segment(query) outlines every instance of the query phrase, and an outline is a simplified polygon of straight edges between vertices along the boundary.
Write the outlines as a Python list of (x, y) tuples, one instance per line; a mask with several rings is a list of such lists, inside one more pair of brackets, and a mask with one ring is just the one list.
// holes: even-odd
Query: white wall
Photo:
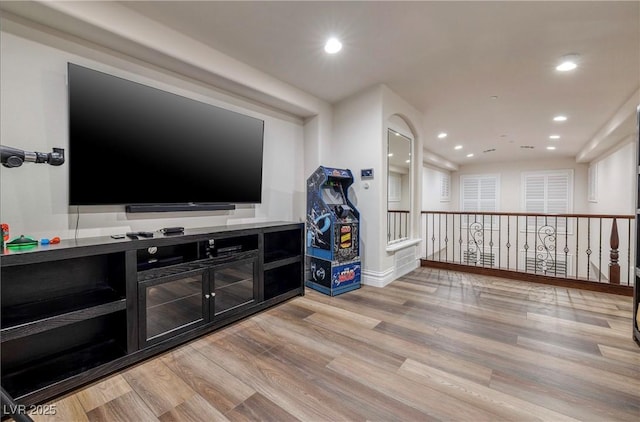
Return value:
[[(10, 225), (11, 237), (23, 234), (36, 238), (58, 236), (65, 238), (73, 238), (77, 220), (79, 237), (102, 235), (140, 230), (155, 230), (167, 226), (203, 227), (253, 221), (292, 220), (301, 221), (305, 211), (304, 198), (304, 127), (300, 119), (220, 91), (212, 87), (162, 70), (104, 49), (96, 49), (92, 46), (74, 43), (71, 49), (59, 48), (70, 43), (48, 35), (36, 34), (38, 30), (31, 28), (35, 36), (29, 39), (2, 31), (0, 39), (0, 115), (2, 144), (27, 150), (47, 152), (53, 147), (64, 147), (68, 155), (73, 155), (68, 149), (66, 76), (67, 60), (185, 96), (265, 120), (263, 183), (262, 205), (240, 207), (231, 212), (204, 212), (148, 214), (125, 214), (123, 206), (103, 207), (79, 207), (79, 222), (76, 207), (68, 208), (67, 168), (28, 163), (17, 169), (0, 168), (0, 220)], [(35, 39), (50, 39), (46, 44)], [(114, 172), (121, 163), (115, 163)]]
[(480, 164), (470, 164), (461, 166), (459, 170), (451, 174), (451, 209), (460, 210), (460, 175), (500, 174), (500, 205), (498, 211), (505, 212), (523, 212), (522, 199), (522, 172), (572, 169), (574, 173), (573, 213), (587, 213), (587, 165), (577, 163), (572, 159), (551, 159), (542, 161), (537, 160), (513, 162)]
[(598, 158), (589, 165), (596, 168), (597, 173), (596, 182), (597, 197), (595, 202), (588, 202), (588, 212), (596, 214), (635, 214), (635, 185), (634, 181), (636, 176), (635, 168), (636, 164), (636, 146), (632, 139), (628, 138), (607, 153)]
[[(351, 199), (360, 212), (360, 253), (363, 271), (380, 271), (379, 255), (386, 242), (386, 232), (381, 227), (381, 222), (386, 220), (386, 160), (382, 161), (383, 149), (381, 134), (383, 125), (381, 109), (382, 105), (382, 96), (380, 87), (375, 87), (343, 100), (335, 106), (333, 118), (333, 141), (329, 158), (324, 166), (352, 169), (355, 179), (350, 194)], [(375, 178), (362, 181), (360, 177), (360, 169), (373, 168)]]
[[(421, 210), (430, 211), (447, 211), (451, 210), (451, 204), (452, 198), (448, 201), (441, 201), (441, 177), (448, 174), (451, 178), (451, 172), (435, 168), (427, 165), (423, 165), (422, 178), (422, 206)], [(451, 185), (454, 180), (450, 180)]]

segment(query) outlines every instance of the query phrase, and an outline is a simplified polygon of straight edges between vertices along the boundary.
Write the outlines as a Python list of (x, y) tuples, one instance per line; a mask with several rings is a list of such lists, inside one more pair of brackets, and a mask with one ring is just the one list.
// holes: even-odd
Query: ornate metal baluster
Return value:
[(579, 236), (579, 225), (580, 217), (577, 217), (576, 220), (576, 277), (574, 278), (578, 279), (579, 269), (579, 262), (578, 264), (579, 258), (579, 240), (578, 242)]
[[(471, 252), (475, 254), (475, 263), (476, 267), (482, 260), (480, 247), (481, 248), (484, 254), (484, 244), (483, 240), (484, 232), (484, 227), (482, 223), (477, 222), (477, 215), (474, 215), (474, 223), (470, 224), (468, 230), (472, 240), (473, 244), (470, 246)], [(468, 249), (471, 242), (468, 241)]]
[[(507, 251), (507, 269), (511, 268), (510, 267), (510, 246), (511, 248), (510, 239), (510, 219), (508, 215), (507, 217), (507, 241), (506, 245)], [(517, 220), (517, 215), (516, 218)]]
[(525, 252), (524, 263), (524, 271), (527, 272), (529, 271), (528, 266), (528, 261), (527, 263), (528, 257), (528, 247), (529, 249), (528, 242), (528, 215), (526, 215), (525, 218), (525, 241), (524, 248)]
[(445, 214), (445, 260), (448, 261), (448, 214)]
[(493, 247), (494, 243), (493, 242), (493, 215), (489, 215), (490, 221), (490, 244), (489, 242), (490, 250), (490, 266), (493, 267), (494, 260)]
[(516, 260), (516, 271), (518, 271), (519, 250), (519, 216), (516, 216), (516, 256), (515, 254)]
[(537, 239), (540, 239), (540, 244), (536, 244), (536, 258), (535, 262), (536, 272), (538, 267), (542, 273), (546, 274), (553, 265), (555, 269), (556, 263), (552, 255), (556, 248), (556, 233), (555, 228), (547, 224), (547, 219), (545, 216), (545, 225), (540, 227), (537, 231)]
[(425, 216), (425, 226), (424, 224), (425, 230), (425, 251), (426, 259), (429, 259), (428, 242), (428, 222), (430, 213), (426, 213)]
[(442, 236), (441, 229), (441, 219), (442, 213), (439, 213), (438, 216), (438, 240), (439, 244), (438, 255), (438, 261), (441, 261), (441, 240)]
[(435, 212), (432, 221), (432, 243), (433, 255), (435, 261)]
[[(486, 255), (485, 250), (485, 245), (483, 241), (482, 246), (482, 253), (480, 257), (480, 261), (483, 267), (485, 266), (485, 259)], [(485, 214), (482, 214), (482, 217), (483, 235), (484, 237), (484, 227), (486, 226), (485, 219)]]
[(462, 246), (463, 241), (462, 236), (462, 214), (459, 214), (459, 259), (460, 257), (459, 261), (462, 265), (463, 261), (462, 256), (463, 255)]
[(598, 281), (601, 282), (602, 270), (602, 218), (599, 218), (599, 258), (598, 277)]
[(591, 279), (590, 278), (590, 256), (592, 252), (592, 251), (590, 247), (590, 229), (591, 217), (587, 218), (587, 250), (585, 251), (587, 256), (587, 280)]
[[(557, 276), (557, 262), (558, 264), (557, 257), (557, 216), (555, 216), (554, 219), (554, 229), (556, 233), (556, 247), (554, 250), (554, 259), (555, 263), (554, 270), (554, 276)], [(566, 265), (566, 260), (565, 262), (565, 267)]]
[[(538, 267), (537, 258), (538, 249), (537, 242), (537, 237), (534, 233), (534, 273), (537, 273), (537, 265)], [(537, 233), (538, 229), (538, 216), (534, 216), (534, 229)]]
[(565, 259), (565, 275), (564, 273), (565, 278), (568, 277), (568, 254), (570, 250), (569, 251), (568, 244), (568, 217), (565, 217), (565, 245), (564, 249)]

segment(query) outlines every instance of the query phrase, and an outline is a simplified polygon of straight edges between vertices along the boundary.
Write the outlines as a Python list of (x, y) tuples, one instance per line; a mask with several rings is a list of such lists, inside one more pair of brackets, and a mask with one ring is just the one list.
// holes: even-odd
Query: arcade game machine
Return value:
[(348, 189), (354, 180), (351, 171), (347, 169), (337, 169), (320, 166), (307, 180), (307, 213), (306, 236), (307, 250), (305, 280), (306, 286), (332, 296), (360, 288), (361, 266), (359, 252), (359, 213), (348, 197)]

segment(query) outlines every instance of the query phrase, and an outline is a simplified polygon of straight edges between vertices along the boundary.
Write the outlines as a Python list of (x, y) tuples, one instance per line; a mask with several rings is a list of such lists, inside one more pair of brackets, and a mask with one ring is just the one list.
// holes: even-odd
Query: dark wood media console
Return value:
[(1, 308), (0, 330), (1, 386), (21, 404), (29, 405), (43, 402), (130, 365), (298, 295), (304, 295), (303, 268), (304, 247), (302, 223), (275, 223), (251, 224), (186, 230), (184, 234), (167, 236), (160, 234), (140, 240), (116, 240), (106, 237), (65, 240), (57, 245), (40, 246), (24, 250), (4, 250), (0, 256)]

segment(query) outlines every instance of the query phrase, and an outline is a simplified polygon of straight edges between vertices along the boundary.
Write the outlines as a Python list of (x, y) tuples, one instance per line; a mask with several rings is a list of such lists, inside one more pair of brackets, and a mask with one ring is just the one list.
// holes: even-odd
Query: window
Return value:
[[(573, 177), (573, 170), (558, 170), (554, 171), (546, 171), (523, 173), (522, 177), (523, 195), (523, 207), (525, 212), (535, 214), (566, 214), (572, 212)], [(553, 218), (551, 221), (545, 217), (526, 218), (526, 225), (528, 230), (536, 231), (546, 225), (553, 226), (554, 232), (562, 233), (567, 230), (571, 231), (571, 226), (567, 227), (567, 218)]]
[(481, 212), (494, 212), (498, 210), (499, 196), (499, 175), (463, 175), (460, 182), (461, 188), (461, 211), (466, 212), (478, 211)]
[(450, 201), (450, 175), (445, 173), (440, 173), (440, 201), (442, 202), (446, 202)]
[[(461, 198), (461, 211), (466, 212), (497, 212), (499, 204), (499, 175), (463, 175), (460, 182)], [(484, 227), (492, 227), (498, 225), (499, 216), (493, 216), (487, 219), (483, 216), (480, 220)], [(466, 227), (469, 221), (477, 222), (479, 217), (475, 216), (463, 216), (463, 223)]]
[(529, 213), (550, 214), (564, 214), (572, 212), (573, 170), (560, 170), (556, 171), (523, 173), (523, 191), (524, 211)]

